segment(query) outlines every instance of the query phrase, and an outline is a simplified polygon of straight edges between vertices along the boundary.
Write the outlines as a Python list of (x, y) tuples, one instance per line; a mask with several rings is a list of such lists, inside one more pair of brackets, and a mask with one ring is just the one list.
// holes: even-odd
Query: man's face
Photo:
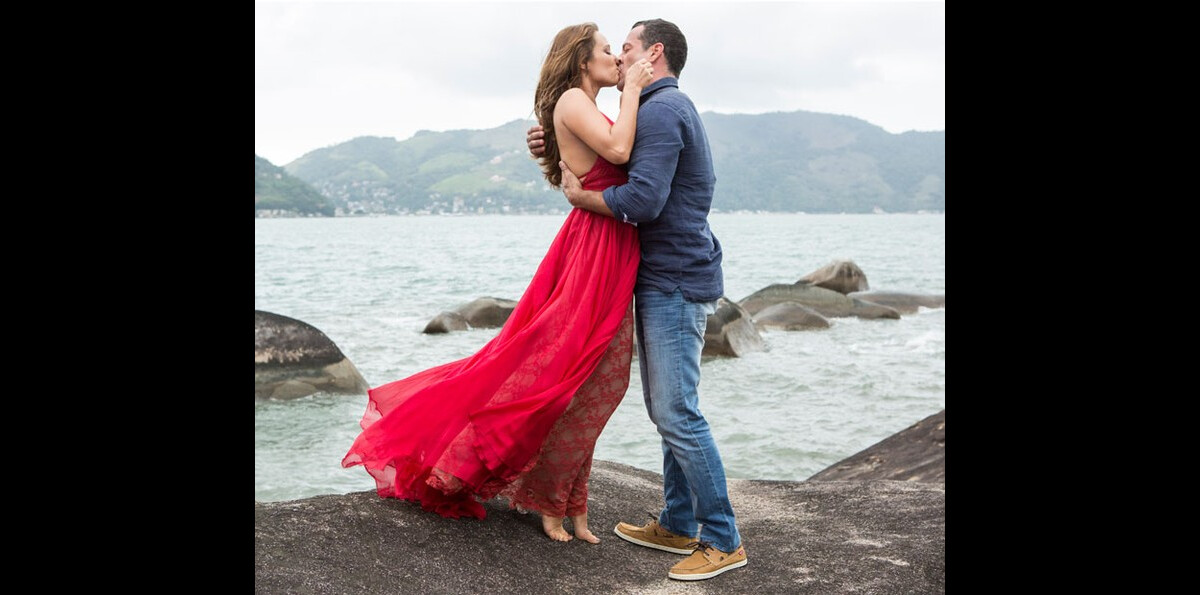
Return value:
[(645, 53), (642, 43), (641, 37), (644, 29), (644, 25), (640, 25), (630, 31), (621, 48), (621, 53), (618, 58), (620, 75), (617, 86), (618, 91), (623, 90), (625, 82), (625, 76), (628, 66), (634, 63), (643, 57)]

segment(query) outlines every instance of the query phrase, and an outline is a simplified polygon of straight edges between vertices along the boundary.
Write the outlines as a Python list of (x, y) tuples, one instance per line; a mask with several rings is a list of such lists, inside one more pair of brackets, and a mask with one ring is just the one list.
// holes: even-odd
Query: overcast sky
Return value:
[[(486, 129), (531, 116), (536, 77), (554, 35), (564, 26), (592, 20), (617, 51), (634, 21), (659, 17), (676, 23), (687, 38), (690, 53), (679, 83), (701, 112), (754, 113), (801, 110), (850, 115), (895, 132), (945, 129), (945, 2), (831, 2), (579, 2), (447, 1), (301, 2), (256, 0), (255, 6), (255, 153), (281, 166), (310, 151), (366, 135), (407, 139), (419, 130)], [(617, 116), (617, 90), (602, 89), (597, 104), (610, 117)]]

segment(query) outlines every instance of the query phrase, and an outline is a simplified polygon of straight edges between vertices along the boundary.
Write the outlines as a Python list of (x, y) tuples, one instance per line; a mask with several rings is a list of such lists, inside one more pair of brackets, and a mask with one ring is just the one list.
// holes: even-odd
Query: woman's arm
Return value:
[(626, 83), (621, 95), (620, 112), (615, 122), (611, 125), (593, 102), (581, 88), (570, 89), (561, 96), (556, 105), (556, 118), (561, 114), (562, 124), (596, 153), (614, 165), (627, 163), (633, 146), (641, 90), (649, 83), (652, 77), (648, 61), (643, 59), (628, 68)]

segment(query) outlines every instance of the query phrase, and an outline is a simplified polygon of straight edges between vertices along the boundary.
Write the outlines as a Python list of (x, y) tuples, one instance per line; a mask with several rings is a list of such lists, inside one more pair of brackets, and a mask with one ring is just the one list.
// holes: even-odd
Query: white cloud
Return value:
[[(753, 113), (803, 110), (853, 115), (892, 131), (945, 129), (945, 2), (643, 2), (261, 2), (255, 4), (255, 152), (281, 166), (307, 152), (364, 135), (407, 138), (417, 131), (494, 127), (514, 119), (530, 117), (537, 72), (554, 35), (562, 26), (594, 20), (615, 48), (619, 46), (634, 21), (662, 17), (679, 25), (689, 41), (689, 56), (680, 83), (702, 111)], [(618, 93), (604, 89), (597, 100), (602, 110), (615, 117)]]

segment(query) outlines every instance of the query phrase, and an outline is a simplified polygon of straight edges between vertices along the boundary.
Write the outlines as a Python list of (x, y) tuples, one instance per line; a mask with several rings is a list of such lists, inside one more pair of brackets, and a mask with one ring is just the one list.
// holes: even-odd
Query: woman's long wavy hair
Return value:
[(565, 91), (582, 84), (582, 71), (580, 65), (590, 60), (595, 46), (594, 35), (598, 30), (598, 26), (591, 22), (566, 27), (558, 32), (543, 64), (535, 94), (534, 112), (545, 133), (544, 155), (537, 160), (549, 184), (556, 188), (561, 186), (562, 173), (558, 165), (561, 155), (556, 139), (553, 116), (556, 103)]

